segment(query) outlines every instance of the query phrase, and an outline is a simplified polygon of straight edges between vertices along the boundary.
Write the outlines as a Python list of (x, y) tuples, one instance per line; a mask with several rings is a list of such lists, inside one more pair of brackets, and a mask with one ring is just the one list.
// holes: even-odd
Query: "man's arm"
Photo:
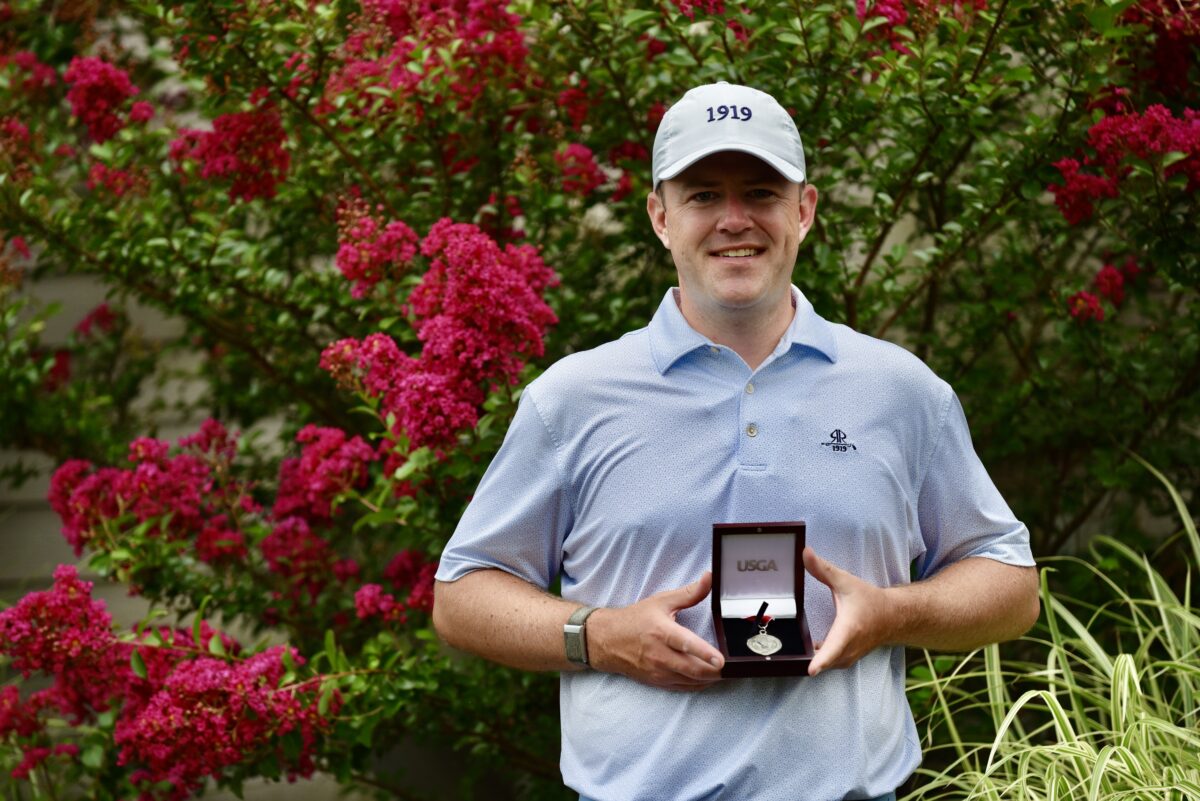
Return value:
[(968, 558), (945, 567), (929, 579), (902, 586), (882, 588), (870, 584), (820, 558), (809, 547), (804, 550), (804, 565), (809, 574), (828, 586), (833, 594), (836, 612), (834, 623), (810, 665), (809, 674), (816, 675), (824, 669), (850, 666), (868, 652), (881, 645), (902, 645), (959, 652), (1020, 636), (1034, 624), (1040, 612), (1037, 568), (1014, 566), (986, 558)]
[[(449, 645), (510, 666), (530, 670), (575, 670), (579, 667), (566, 660), (562, 627), (579, 604), (549, 595), (533, 585), (500, 569), (475, 570), (454, 582), (436, 582), (433, 621), (438, 633)], [(675, 613), (703, 601), (711, 587), (711, 575), (706, 573), (700, 580), (684, 587), (660, 593), (625, 608), (600, 608), (587, 619), (587, 639), (590, 665), (597, 670), (620, 673), (647, 684), (678, 690), (698, 690), (721, 678), (722, 654), (696, 634), (675, 622)]]

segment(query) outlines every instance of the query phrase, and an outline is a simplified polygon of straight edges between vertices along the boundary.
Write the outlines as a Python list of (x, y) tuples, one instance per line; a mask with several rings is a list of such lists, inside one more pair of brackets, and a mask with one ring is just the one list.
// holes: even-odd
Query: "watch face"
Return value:
[(583, 631), (583, 626), (568, 623), (564, 627), (564, 638), (566, 659), (573, 663), (587, 665), (586, 642)]

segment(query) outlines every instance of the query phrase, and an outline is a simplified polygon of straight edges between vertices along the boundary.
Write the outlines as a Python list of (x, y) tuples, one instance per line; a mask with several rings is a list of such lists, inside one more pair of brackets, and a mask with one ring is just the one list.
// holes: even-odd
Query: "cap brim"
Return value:
[(791, 165), (769, 152), (751, 145), (735, 145), (721, 143), (695, 151), (660, 170), (654, 181), (655, 188), (662, 181), (672, 179), (696, 162), (714, 153), (730, 151), (745, 153), (756, 157), (765, 162), (791, 182), (800, 183), (805, 181), (805, 172)]

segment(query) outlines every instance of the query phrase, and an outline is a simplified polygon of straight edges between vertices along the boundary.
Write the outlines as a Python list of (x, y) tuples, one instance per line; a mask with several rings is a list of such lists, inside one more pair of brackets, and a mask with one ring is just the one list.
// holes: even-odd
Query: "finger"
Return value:
[(834, 667), (836, 662), (841, 655), (841, 649), (839, 645), (826, 640), (816, 652), (816, 654), (809, 663), (809, 675), (814, 676)]
[(814, 677), (826, 669), (837, 666), (838, 660), (842, 657), (847, 645), (847, 638), (844, 632), (840, 630), (835, 621), (835, 625), (825, 640), (820, 644), (819, 649), (809, 665), (808, 674)]
[(836, 589), (845, 572), (831, 563), (818, 556), (810, 547), (806, 546), (801, 557), (807, 572), (823, 584), (827, 586), (832, 590)]
[(667, 645), (682, 656), (690, 667), (685, 674), (697, 676), (709, 676), (714, 672), (718, 673), (724, 664), (724, 659), (720, 651), (691, 631), (677, 624), (666, 639)]
[(711, 589), (712, 576), (710, 571), (706, 571), (698, 580), (679, 588), (658, 593), (657, 597), (665, 603), (667, 608), (673, 612), (694, 606), (704, 600), (708, 595)]

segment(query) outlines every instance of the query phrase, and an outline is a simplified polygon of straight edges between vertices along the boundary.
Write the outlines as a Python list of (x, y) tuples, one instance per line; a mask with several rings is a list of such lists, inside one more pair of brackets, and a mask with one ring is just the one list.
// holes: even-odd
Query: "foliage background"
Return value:
[[(825, 317), (909, 346), (959, 391), (983, 462), (1033, 535), (1036, 554), (1085, 553), (1095, 534), (1118, 531), (1126, 545), (1151, 554), (1167, 585), (1181, 588), (1188, 573), (1171, 493), (1129, 453), (1152, 462), (1195, 503), (1200, 368), (1195, 235), (1200, 168), (1197, 84), (1200, 8), (1186, 0), (767, 3), (492, 2), (11, 2), (0, 4), (0, 232), (3, 236), (3, 444), (78, 462), (53, 485), (68, 538), (100, 573), (129, 584), (184, 630), (204, 617), (266, 638), (242, 653), (212, 653), (211, 637), (180, 646), (179, 665), (211, 659), (231, 666), (284, 640), (309, 661), (285, 668), (276, 681), (329, 722), (312, 743), (278, 745), (296, 732), (269, 731), (239, 743), (228, 761), (196, 765), (187, 778), (137, 774), (137, 754), (118, 758), (118, 729), (136, 710), (121, 692), (71, 710), (49, 703), (29, 734), (1, 728), (14, 767), (39, 748), (75, 744), (88, 759), (43, 755), (30, 781), (88, 788), (92, 798), (185, 791), (208, 778), (223, 784), (303, 770), (303, 756), (347, 782), (406, 797), (382, 776), (378, 755), (400, 737), (419, 737), (464, 754), (463, 794), (482, 776), (503, 775), (515, 795), (557, 797), (554, 683), (444, 654), (428, 628), (428, 571), (503, 434), (521, 385), (554, 359), (643, 325), (675, 275), (643, 217), (653, 130), (666, 106), (694, 83), (729, 79), (769, 90), (796, 115), (821, 200), (817, 225), (802, 251), (795, 279)], [(129, 404), (160, 364), (198, 351), (206, 390), (186, 410), (219, 421), (185, 444), (130, 443), (155, 431)], [(48, 310), (34, 300), (41, 275), (96, 275), (109, 287), (108, 301), (57, 351), (40, 342)], [(178, 340), (147, 344), (121, 311), (136, 300), (184, 321)], [(1058, 592), (1091, 604), (1102, 589), (1085, 573), (1063, 573)], [(108, 633), (134, 654), (177, 641), (142, 630)], [(69, 662), (41, 672), (60, 685), (80, 666)], [(279, 436), (228, 438), (224, 431), (260, 430), (267, 420)], [(477, 228), (434, 228), (442, 218)]]

